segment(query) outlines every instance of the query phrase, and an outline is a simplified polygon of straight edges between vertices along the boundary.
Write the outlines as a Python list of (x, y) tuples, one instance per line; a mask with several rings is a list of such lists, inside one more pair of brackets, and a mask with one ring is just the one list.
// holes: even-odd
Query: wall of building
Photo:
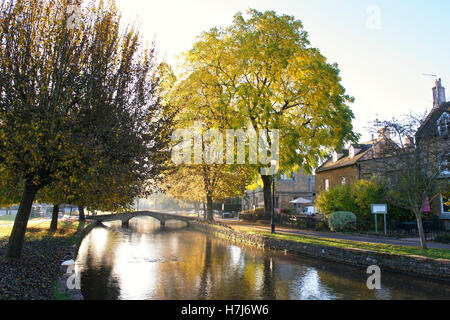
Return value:
[(316, 172), (315, 181), (316, 191), (317, 195), (325, 190), (325, 179), (329, 179), (329, 188), (332, 189), (336, 187), (341, 184), (341, 177), (345, 177), (347, 183), (352, 183), (358, 180), (359, 175), (358, 171), (358, 167), (356, 164), (351, 166), (339, 168), (321, 172)]
[(294, 180), (285, 180), (277, 181), (276, 186), (276, 195), (278, 198), (278, 207), (283, 208), (294, 208), (294, 205), (290, 204), (291, 201), (301, 197), (309, 200), (310, 198), (312, 204), (314, 200), (313, 197), (314, 191), (315, 179), (313, 176), (309, 176), (302, 171), (299, 171), (296, 175)]
[[(301, 170), (295, 175), (295, 180), (276, 180), (276, 207), (284, 209), (294, 208), (294, 205), (289, 202), (300, 197), (307, 199), (311, 199), (311, 206), (314, 202), (315, 184), (315, 176), (309, 176)], [(259, 188), (253, 191), (247, 191), (244, 199), (243, 200), (243, 210), (249, 210), (260, 207), (264, 207), (264, 198), (262, 189)]]

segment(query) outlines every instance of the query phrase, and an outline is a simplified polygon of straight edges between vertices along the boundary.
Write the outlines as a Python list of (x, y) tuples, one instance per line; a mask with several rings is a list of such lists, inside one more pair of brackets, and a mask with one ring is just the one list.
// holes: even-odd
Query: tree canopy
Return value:
[(252, 181), (253, 175), (251, 170), (245, 166), (239, 166), (233, 167), (222, 164), (205, 165), (187, 165), (178, 166), (167, 171), (162, 180), (161, 187), (167, 195), (174, 199), (192, 202), (201, 202), (206, 203), (207, 207), (206, 218), (213, 221), (212, 206), (214, 201), (221, 201), (243, 195), (247, 185)]
[[(352, 131), (353, 114), (349, 105), (354, 99), (348, 96), (340, 83), (339, 70), (337, 64), (330, 64), (318, 49), (310, 46), (308, 35), (300, 21), (291, 16), (279, 15), (272, 11), (261, 12), (252, 9), (248, 11), (247, 17), (240, 13), (235, 16), (232, 24), (225, 28), (214, 28), (200, 35), (190, 51), (184, 55), (184, 71), (180, 81), (184, 92), (181, 96), (183, 102), (189, 101), (193, 111), (185, 114), (192, 120), (206, 118), (219, 128), (238, 129), (251, 129), (268, 133), (271, 130), (280, 130), (279, 155), (274, 154), (270, 156), (279, 161), (279, 170), (283, 172), (294, 172), (300, 167), (311, 173), (328, 150), (342, 146), (345, 142), (356, 138)], [(271, 177), (262, 174), (264, 184), (266, 211), (270, 206), (270, 191)], [(268, 165), (261, 162), (253, 166), (256, 171)], [(269, 134), (268, 145), (274, 145)]]

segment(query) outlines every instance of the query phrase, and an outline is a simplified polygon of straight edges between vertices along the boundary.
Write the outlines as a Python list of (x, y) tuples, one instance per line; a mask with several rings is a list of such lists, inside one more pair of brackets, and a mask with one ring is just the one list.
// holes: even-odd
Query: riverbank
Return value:
[(267, 232), (241, 228), (235, 229), (218, 225), (213, 225), (201, 222), (196, 222), (191, 225), (196, 230), (205, 232), (236, 242), (262, 248), (283, 251), (288, 253), (326, 260), (360, 267), (367, 267), (371, 265), (377, 265), (383, 269), (410, 275), (425, 277), (450, 283), (450, 251), (443, 249), (430, 249), (426, 251), (414, 247), (366, 243), (332, 239), (324, 239), (299, 235), (279, 234), (273, 235)]
[[(384, 244), (398, 246), (407, 246), (416, 248), (420, 247), (420, 238), (400, 238), (388, 237), (381, 234), (361, 233), (340, 233), (328, 231), (302, 230), (287, 226), (281, 226), (277, 225), (276, 230), (281, 233), (286, 234), (306, 236), (321, 239), (346, 240), (355, 242), (370, 243), (378, 245), (379, 244)], [(270, 231), (270, 224), (266, 222), (248, 222), (240, 220), (231, 220), (219, 219), (218, 221), (222, 222), (236, 229), (252, 229), (258, 231)], [(428, 241), (427, 244), (430, 249), (447, 249), (449, 253), (447, 259), (450, 259), (450, 244), (441, 243)]]
[(77, 241), (78, 222), (59, 222), (58, 231), (54, 233), (48, 233), (50, 222), (48, 221), (31, 225), (27, 230), (22, 257), (16, 260), (12, 259), (6, 259), (4, 256), (6, 252), (7, 245), (12, 226), (0, 226), (0, 300), (52, 300), (56, 298), (63, 299), (65, 296), (58, 295), (56, 289), (56, 284), (62, 273), (61, 266), (61, 261), (68, 259), (72, 259), (75, 245)]

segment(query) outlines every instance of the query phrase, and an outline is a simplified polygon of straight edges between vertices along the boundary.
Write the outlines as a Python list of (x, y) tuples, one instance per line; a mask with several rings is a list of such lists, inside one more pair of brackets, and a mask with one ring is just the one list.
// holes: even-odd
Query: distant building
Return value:
[[(315, 181), (314, 176), (308, 176), (303, 170), (299, 170), (299, 172), (291, 174), (290, 176), (286, 175), (282, 175), (281, 178), (276, 180), (275, 203), (275, 208), (285, 209), (294, 208), (298, 209), (313, 205), (314, 201), (315, 187)], [(258, 188), (258, 189), (246, 192), (242, 202), (242, 210), (250, 210), (264, 207), (264, 196), (262, 188)], [(298, 205), (293, 204), (290, 202), (299, 198), (302, 198), (311, 202)]]

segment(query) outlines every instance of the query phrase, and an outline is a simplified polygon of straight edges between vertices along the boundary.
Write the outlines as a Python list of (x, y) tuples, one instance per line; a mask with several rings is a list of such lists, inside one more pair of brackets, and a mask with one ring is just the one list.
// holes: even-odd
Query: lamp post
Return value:
[[(274, 234), (275, 232), (275, 192), (275, 175), (273, 175), (272, 178), (272, 203), (271, 222), (271, 233)], [(277, 166), (277, 160), (271, 160), (271, 165), (273, 166)]]

